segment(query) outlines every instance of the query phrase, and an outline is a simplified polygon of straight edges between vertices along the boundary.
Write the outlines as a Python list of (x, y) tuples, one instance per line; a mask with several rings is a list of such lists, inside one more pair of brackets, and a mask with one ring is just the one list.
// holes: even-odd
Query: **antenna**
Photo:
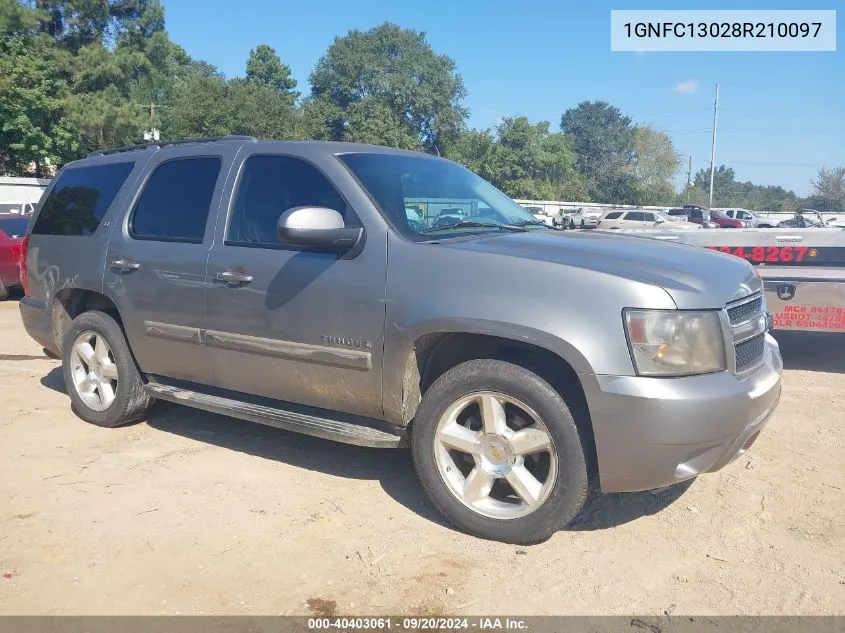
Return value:
[(712, 209), (713, 197), (715, 165), (716, 139), (717, 121), (719, 97), (719, 85), (717, 82), (714, 106), (714, 113), (712, 139), (711, 160), (710, 186), (709, 197), (709, 205)]

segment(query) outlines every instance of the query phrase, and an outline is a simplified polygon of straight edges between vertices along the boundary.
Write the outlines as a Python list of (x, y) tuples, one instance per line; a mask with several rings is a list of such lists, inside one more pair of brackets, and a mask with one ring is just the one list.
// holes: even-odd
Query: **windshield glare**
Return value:
[(503, 225), (534, 224), (538, 222), (534, 216), (486, 181), (457, 163), (433, 157), (370, 153), (351, 153), (337, 156), (358, 180), (393, 227), (410, 240), (428, 240), (433, 238), (424, 231), (437, 228), (437, 239), (462, 235), (498, 231), (496, 227), (464, 227), (454, 226), (461, 222)]

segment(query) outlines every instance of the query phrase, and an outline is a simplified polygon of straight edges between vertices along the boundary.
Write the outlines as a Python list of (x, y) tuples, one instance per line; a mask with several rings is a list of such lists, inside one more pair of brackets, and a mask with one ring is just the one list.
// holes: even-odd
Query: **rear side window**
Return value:
[(619, 218), (621, 214), (621, 212), (609, 212), (605, 217), (605, 219), (610, 220)]
[(631, 221), (644, 221), (644, 214), (641, 212), (629, 212), (625, 219)]
[(220, 157), (180, 158), (163, 163), (150, 176), (138, 200), (130, 221), (130, 235), (136, 239), (198, 243), (203, 241), (211, 202), (221, 166)]
[(32, 233), (41, 235), (84, 236), (91, 235), (96, 230), (121, 187), (134, 167), (134, 162), (121, 162), (68, 169), (63, 172), (45, 201), (33, 227)]

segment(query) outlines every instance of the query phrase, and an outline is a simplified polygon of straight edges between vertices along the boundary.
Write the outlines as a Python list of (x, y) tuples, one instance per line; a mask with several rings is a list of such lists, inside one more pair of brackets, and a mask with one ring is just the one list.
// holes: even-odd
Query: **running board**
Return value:
[[(154, 398), (188, 406), (209, 412), (245, 420), (295, 432), (353, 445), (377, 448), (394, 448), (405, 446), (405, 435), (399, 431), (382, 430), (359, 423), (342, 421), (260, 404), (256, 404), (237, 399), (203, 393), (154, 382), (145, 385), (146, 391)], [(381, 424), (386, 427), (391, 426), (386, 423)]]

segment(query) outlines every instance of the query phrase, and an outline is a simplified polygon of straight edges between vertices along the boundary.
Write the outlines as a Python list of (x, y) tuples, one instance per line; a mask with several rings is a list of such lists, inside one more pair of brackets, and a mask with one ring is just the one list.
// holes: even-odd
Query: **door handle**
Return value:
[(121, 271), (131, 271), (139, 269), (141, 266), (141, 264), (132, 260), (128, 258), (121, 258), (111, 262), (109, 266), (113, 269)]
[(216, 273), (216, 280), (230, 284), (246, 284), (253, 281), (253, 276), (244, 272), (232, 270), (228, 270), (221, 272)]

